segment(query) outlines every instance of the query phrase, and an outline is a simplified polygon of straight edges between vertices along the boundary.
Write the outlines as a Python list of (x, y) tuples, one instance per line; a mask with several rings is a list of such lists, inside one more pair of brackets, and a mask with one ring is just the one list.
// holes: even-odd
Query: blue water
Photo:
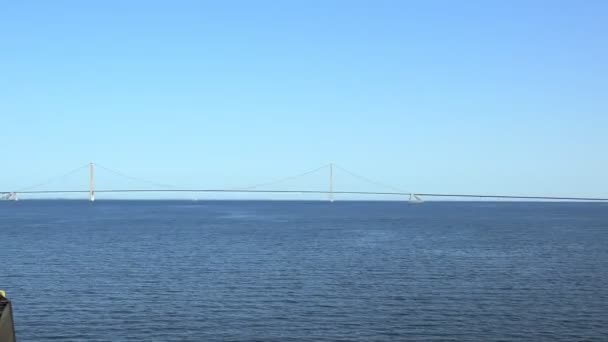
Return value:
[(13, 300), (19, 341), (472, 341), (608, 341), (608, 204), (538, 203), (427, 203), (416, 205), (382, 202), (257, 202), (100, 201), (92, 205), (84, 201), (23, 201), (0, 203), (0, 285)]

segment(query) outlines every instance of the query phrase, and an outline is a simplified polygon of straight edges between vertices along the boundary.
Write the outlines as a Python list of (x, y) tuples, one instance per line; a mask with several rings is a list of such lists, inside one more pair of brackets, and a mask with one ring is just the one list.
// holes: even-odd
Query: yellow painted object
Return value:
[(11, 302), (6, 298), (6, 292), (1, 290), (0, 291), (0, 342), (16, 342), (14, 327)]

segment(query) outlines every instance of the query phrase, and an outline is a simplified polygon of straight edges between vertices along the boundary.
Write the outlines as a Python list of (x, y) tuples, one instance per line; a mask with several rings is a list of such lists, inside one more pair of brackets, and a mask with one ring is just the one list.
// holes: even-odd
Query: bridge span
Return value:
[[(0, 199), (11, 200), (17, 200), (21, 194), (62, 194), (77, 193), (88, 194), (89, 201), (94, 202), (98, 193), (239, 193), (244, 194), (248, 193), (261, 194), (316, 194), (328, 196), (328, 200), (333, 202), (336, 195), (388, 196), (393, 196), (401, 200), (406, 199), (410, 202), (422, 202), (424, 198), (448, 198), (514, 200), (561, 201), (586, 201), (601, 202), (608, 201), (608, 197), (564, 196), (522, 195), (494, 194), (432, 193), (402, 191), (391, 186), (380, 183), (354, 173), (332, 163), (327, 164), (317, 168), (297, 175), (284, 178), (275, 181), (246, 187), (225, 189), (221, 188), (181, 188), (159, 183), (143, 181), (158, 186), (152, 189), (138, 188), (96, 189), (95, 176), (95, 164), (91, 162), (60, 176), (32, 186), (10, 191), (0, 191)], [(263, 189), (256, 188), (272, 185), (307, 175), (318, 171), (328, 167), (328, 188), (324, 190)], [(392, 191), (346, 191), (334, 189), (334, 170), (335, 166), (355, 177), (373, 184), (396, 189)], [(33, 190), (33, 188), (45, 185), (54, 180), (71, 174), (86, 167), (89, 168), (89, 188), (80, 190), (57, 189), (43, 190)], [(138, 178), (126, 175), (120, 172), (97, 164), (103, 169), (124, 177), (142, 181)]]

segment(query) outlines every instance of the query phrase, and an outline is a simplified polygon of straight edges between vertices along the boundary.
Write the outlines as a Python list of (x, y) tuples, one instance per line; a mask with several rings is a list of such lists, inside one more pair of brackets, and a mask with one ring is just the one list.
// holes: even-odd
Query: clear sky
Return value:
[[(0, 101), (1, 155), (0, 190), (14, 189), (62, 173), (92, 160), (131, 175), (166, 183), (202, 187), (230, 187), (268, 181), (301, 172), (332, 161), (358, 173), (409, 191), (608, 196), (608, 1), (207, 1), (103, 1), (2, 1), (0, 5)], [(358, 181), (345, 175), (336, 182), (339, 189), (360, 188)], [(309, 183), (314, 188), (327, 186), (324, 174)], [(109, 177), (98, 181), (100, 188), (116, 186)]]

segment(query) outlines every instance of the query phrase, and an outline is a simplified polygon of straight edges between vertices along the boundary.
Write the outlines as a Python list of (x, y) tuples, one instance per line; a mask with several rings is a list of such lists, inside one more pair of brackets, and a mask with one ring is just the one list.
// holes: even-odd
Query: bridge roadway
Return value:
[[(287, 177), (270, 182), (244, 187), (225, 189), (192, 189), (152, 182), (128, 175), (104, 166), (91, 162), (72, 170), (63, 175), (51, 178), (35, 185), (10, 191), (0, 191), (0, 198), (11, 199), (12, 196), (16, 200), (18, 194), (45, 194), (88, 193), (90, 201), (95, 201), (95, 193), (150, 193), (155, 192), (192, 193), (246, 193), (269, 194), (323, 194), (328, 195), (328, 200), (333, 201), (335, 195), (356, 195), (409, 196), (409, 200), (414, 202), (423, 197), (456, 198), (499, 199), (528, 200), (586, 201), (608, 201), (608, 198), (564, 196), (539, 196), (487, 194), (463, 194), (429, 193), (409, 192), (378, 182), (357, 174), (333, 163), (327, 164), (294, 176)], [(266, 187), (302, 177), (318, 172), (328, 168), (328, 190), (264, 190), (258, 188)], [(135, 188), (129, 189), (96, 189), (95, 182), (95, 166), (126, 179), (138, 181), (156, 188), (150, 189)], [(89, 168), (89, 190), (64, 190), (60, 189), (50, 190), (33, 190), (57, 180), (71, 175), (85, 168)], [(349, 175), (370, 184), (392, 190), (393, 191), (334, 191), (334, 168), (345, 172)]]
[[(467, 198), (504, 199), (533, 200), (550, 200), (573, 201), (608, 201), (608, 198), (588, 197), (571, 197), (549, 196), (498, 195), (492, 194), (453, 194), (431, 193), (390, 192), (358, 191), (339, 191), (317, 190), (269, 190), (247, 189), (105, 189), (98, 189), (94, 193), (137, 193), (168, 192), (181, 193), (185, 192), (192, 193), (262, 193), (287, 194), (331, 194), (338, 195), (342, 194), (347, 195), (377, 195), (400, 196), (408, 196), (415, 195), (421, 197)], [(89, 193), (91, 190), (34, 190), (30, 191), (0, 191), (0, 194), (7, 194), (11, 193), (22, 194), (50, 194), (73, 193)]]

